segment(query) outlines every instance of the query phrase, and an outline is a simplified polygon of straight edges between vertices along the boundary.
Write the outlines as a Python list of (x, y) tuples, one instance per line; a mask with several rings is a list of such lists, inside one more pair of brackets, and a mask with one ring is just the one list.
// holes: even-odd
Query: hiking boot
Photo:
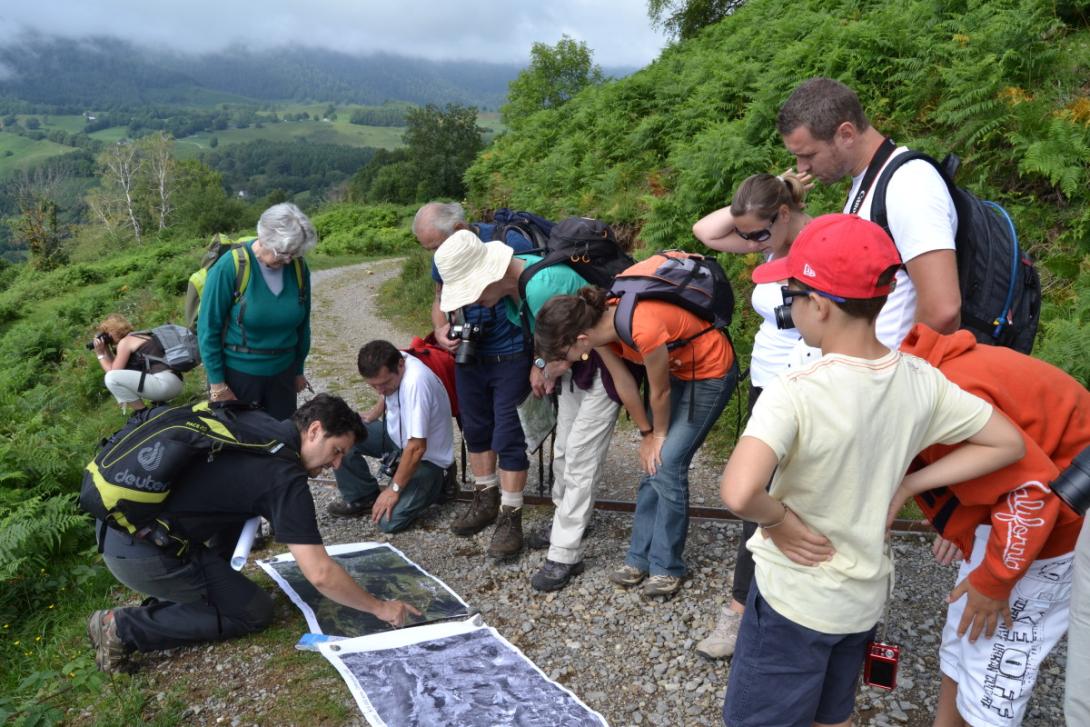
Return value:
[(681, 577), (662, 574), (664, 575), (651, 575), (643, 584), (642, 589), (644, 596), (670, 596), (676, 593), (681, 587)]
[(546, 592), (560, 590), (567, 584), (571, 577), (583, 573), (585, 569), (584, 563), (581, 561), (574, 564), (565, 564), (547, 559), (542, 567), (531, 577), (531, 585), (536, 590)]
[(552, 526), (550, 522), (536, 529), (525, 536), (525, 545), (532, 550), (539, 550), (549, 548), (551, 543), (550, 540)]
[(489, 546), (487, 550), (487, 556), (494, 558), (507, 558), (517, 555), (521, 550), (523, 545), (522, 520), (521, 508), (500, 506), (495, 529)]
[(100, 610), (93, 613), (88, 622), (87, 631), (90, 642), (95, 652), (95, 662), (100, 670), (107, 673), (128, 672), (132, 670), (132, 666), (129, 660), (129, 650), (121, 640), (117, 632), (114, 610)]
[(608, 575), (610, 581), (625, 588), (629, 588), (638, 585), (647, 577), (648, 573), (628, 564), (623, 564)]
[(696, 652), (707, 659), (722, 659), (733, 655), (740, 627), (742, 615), (732, 610), (727, 606), (723, 606), (713, 631), (696, 645)]
[(485, 488), (475, 487), (471, 504), (451, 525), (451, 531), (457, 536), (471, 536), (481, 531), (495, 520), (499, 511), (500, 491), (498, 485)]
[(338, 500), (333, 502), (328, 505), (327, 510), (330, 515), (341, 518), (353, 518), (366, 516), (370, 516), (374, 504), (377, 499), (377, 495), (373, 497), (368, 497), (349, 503), (343, 500)]
[(444, 470), (442, 483), (438, 502), (441, 504), (454, 500), (458, 493), (459, 487), (457, 479), (457, 463), (452, 463), (449, 467)]

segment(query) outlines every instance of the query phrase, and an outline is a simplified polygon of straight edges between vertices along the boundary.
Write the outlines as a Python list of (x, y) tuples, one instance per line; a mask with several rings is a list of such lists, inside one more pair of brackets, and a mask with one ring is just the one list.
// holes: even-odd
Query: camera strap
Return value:
[(889, 619), (890, 604), (893, 599), (895, 584), (895, 560), (891, 542), (887, 539), (885, 545), (885, 553), (888, 557), (890, 562), (890, 570), (888, 580), (888, 591), (886, 600), (884, 606), (879, 629), (876, 633), (875, 640), (882, 643), (886, 643), (886, 639)]

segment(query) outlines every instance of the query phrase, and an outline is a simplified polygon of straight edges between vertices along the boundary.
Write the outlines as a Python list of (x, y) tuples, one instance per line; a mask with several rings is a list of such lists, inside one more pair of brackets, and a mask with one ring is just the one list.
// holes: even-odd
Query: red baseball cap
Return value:
[(900, 266), (902, 262), (898, 251), (889, 235), (878, 225), (856, 215), (842, 214), (829, 214), (818, 217), (804, 227), (790, 248), (788, 255), (758, 266), (752, 273), (754, 283), (767, 283), (795, 278), (813, 289), (848, 299), (866, 299), (888, 295), (893, 289), (892, 279), (887, 285), (878, 285), (879, 278), (891, 267)]

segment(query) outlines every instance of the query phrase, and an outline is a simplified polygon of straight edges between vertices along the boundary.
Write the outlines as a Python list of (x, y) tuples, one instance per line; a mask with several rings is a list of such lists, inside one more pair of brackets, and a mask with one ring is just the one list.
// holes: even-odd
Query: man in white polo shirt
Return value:
[[(369, 515), (382, 532), (392, 533), (408, 527), (425, 508), (441, 500), (444, 478), (450, 476), (454, 461), (452, 416), (449, 398), (441, 381), (426, 365), (413, 356), (400, 351), (388, 341), (376, 340), (363, 345), (358, 356), (358, 368), (361, 375), (381, 397), (375, 407), (361, 416), (367, 430), (367, 438), (354, 446), (335, 473), (343, 500), (329, 505), (329, 513), (342, 518)], [(382, 459), (384, 472), (389, 476), (389, 485), (381, 490), (363, 455)]]

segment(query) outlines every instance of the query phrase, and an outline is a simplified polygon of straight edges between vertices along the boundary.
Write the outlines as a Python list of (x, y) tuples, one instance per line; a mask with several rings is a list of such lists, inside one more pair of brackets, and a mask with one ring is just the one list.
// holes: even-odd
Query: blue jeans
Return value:
[(683, 556), (688, 527), (688, 469), (695, 454), (728, 402), (737, 382), (738, 369), (736, 363), (723, 378), (687, 381), (671, 378), (670, 411), (670, 426), (661, 450), (661, 462), (655, 474), (644, 476), (639, 485), (630, 546), (624, 563), (654, 575), (683, 576), (686, 571)]
[[(333, 471), (343, 500), (348, 503), (376, 497), (379, 489), (377, 481), (363, 455), (380, 458), (387, 453), (398, 449), (386, 432), (383, 420), (379, 419), (366, 425), (367, 435), (366, 439), (354, 445), (343, 459), (341, 467)], [(382, 532), (391, 533), (405, 529), (429, 506), (440, 499), (445, 470), (430, 462), (421, 460), (392, 511), (389, 519), (380, 520), (377, 526)]]

